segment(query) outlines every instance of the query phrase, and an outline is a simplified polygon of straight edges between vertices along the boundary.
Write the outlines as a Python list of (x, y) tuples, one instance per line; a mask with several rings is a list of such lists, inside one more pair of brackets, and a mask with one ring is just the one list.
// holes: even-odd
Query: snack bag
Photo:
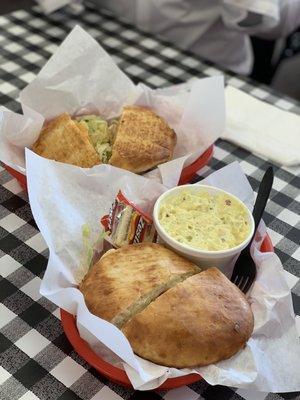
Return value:
[(142, 211), (126, 198), (123, 193), (119, 191), (111, 207), (108, 215), (104, 215), (101, 219), (101, 222), (108, 236), (109, 241), (116, 247), (120, 247), (129, 244), (145, 242), (156, 242), (157, 238), (157, 234), (151, 217)]

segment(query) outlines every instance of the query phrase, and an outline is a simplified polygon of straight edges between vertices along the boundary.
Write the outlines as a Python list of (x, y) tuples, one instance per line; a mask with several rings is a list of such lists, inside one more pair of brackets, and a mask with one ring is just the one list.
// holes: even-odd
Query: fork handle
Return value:
[(273, 168), (269, 167), (266, 171), (259, 186), (256, 200), (254, 205), (253, 214), (254, 222), (255, 226), (254, 233), (247, 247), (242, 252), (248, 252), (251, 246), (253, 238), (256, 232), (266, 206), (271, 190), (273, 182), (274, 177)]

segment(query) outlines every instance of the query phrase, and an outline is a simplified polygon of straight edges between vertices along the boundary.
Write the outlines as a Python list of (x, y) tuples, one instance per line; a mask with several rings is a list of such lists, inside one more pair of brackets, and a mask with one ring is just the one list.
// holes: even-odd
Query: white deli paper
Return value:
[[(27, 173), (30, 203), (35, 220), (50, 250), (49, 262), (41, 287), (41, 294), (62, 308), (77, 316), (77, 325), (83, 337), (97, 350), (97, 343), (105, 345), (109, 356), (110, 348), (117, 356), (117, 365), (123, 360), (124, 367), (134, 387), (141, 390), (156, 388), (168, 378), (197, 372), (209, 383), (252, 389), (268, 392), (285, 392), (299, 390), (300, 350), (295, 324), (290, 291), (285, 280), (283, 267), (275, 253), (261, 253), (259, 250), (261, 238), (265, 233), (265, 227), (261, 224), (260, 237), (252, 248), (258, 270), (257, 278), (250, 294), (250, 301), (255, 318), (254, 332), (244, 349), (228, 360), (194, 370), (185, 369), (181, 370), (159, 366), (134, 355), (128, 341), (118, 329), (109, 323), (89, 313), (81, 293), (76, 286), (76, 275), (82, 250), (81, 228), (87, 223), (93, 231), (99, 231), (99, 218), (107, 213), (116, 194), (120, 190), (146, 212), (150, 211), (157, 197), (166, 190), (164, 186), (156, 182), (120, 169), (102, 165), (89, 169), (83, 169), (45, 159), (26, 149)], [(253, 202), (253, 192), (238, 163), (234, 163), (209, 176), (204, 182), (225, 189), (240, 198), (250, 207)]]
[(0, 161), (25, 174), (25, 147), (30, 148), (38, 137), (44, 121), (55, 117), (64, 112), (74, 115), (86, 113), (96, 113), (107, 119), (120, 115), (123, 106), (134, 104), (150, 108), (166, 120), (176, 133), (177, 139), (173, 160), (163, 164), (147, 175), (171, 188), (178, 183), (183, 166), (190, 164), (215, 142), (225, 128), (224, 84), (222, 76), (195, 80), (190, 93), (172, 93), (165, 89), (153, 90), (142, 84), (135, 85), (117, 66), (113, 60), (99, 44), (86, 32), (80, 27), (76, 26), (41, 70), (37, 76), (20, 94), (23, 115), (12, 112), (4, 107), (0, 108)]

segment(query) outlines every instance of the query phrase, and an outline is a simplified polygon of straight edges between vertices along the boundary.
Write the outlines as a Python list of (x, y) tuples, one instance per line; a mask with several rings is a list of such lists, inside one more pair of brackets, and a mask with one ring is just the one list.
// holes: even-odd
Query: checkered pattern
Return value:
[[(213, 387), (202, 381), (189, 386), (167, 392), (140, 393), (117, 386), (102, 377), (79, 357), (69, 344), (62, 330), (57, 307), (39, 295), (39, 287), (47, 262), (47, 248), (33, 220), (27, 197), (18, 184), (4, 169), (0, 166), (0, 270), (2, 277), (0, 284), (0, 344), (1, 348), (0, 369), (1, 399), (9, 400), (56, 399), (110, 400), (125, 399), (135, 400), (142, 399), (188, 400), (205, 399), (236, 399), (275, 400), (300, 398), (298, 394), (255, 394), (220, 386)], [(136, 82), (141, 81), (154, 87), (180, 83), (194, 77), (210, 76), (221, 73), (216, 67), (200, 61), (191, 54), (179, 50), (133, 28), (126, 23), (118, 21), (109, 14), (100, 12), (90, 3), (86, 3), (86, 11), (78, 15), (70, 7), (45, 17), (36, 6), (29, 12), (21, 10), (0, 17), (0, 103), (15, 111), (20, 111), (18, 96), (20, 89), (27, 85), (75, 24), (79, 24), (98, 40), (114, 58), (121, 68)], [(292, 290), (295, 311), (300, 326), (300, 274), (299, 263), (300, 197), (299, 192), (300, 178), (291, 171), (274, 167), (276, 177), (265, 215), (270, 235), (286, 271), (287, 280)], [(255, 191), (268, 163), (244, 150), (219, 139), (211, 165), (200, 171), (195, 181), (235, 160), (239, 160)], [(257, 97), (286, 110), (300, 113), (300, 108), (290, 99), (277, 95), (264, 87), (226, 72), (225, 76), (228, 83)]]

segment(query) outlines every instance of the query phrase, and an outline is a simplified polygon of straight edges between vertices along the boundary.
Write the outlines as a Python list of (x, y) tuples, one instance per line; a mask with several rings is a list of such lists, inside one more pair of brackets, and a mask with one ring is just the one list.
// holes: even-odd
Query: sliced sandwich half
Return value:
[(124, 108), (119, 121), (115, 139), (112, 148), (112, 154), (109, 160), (109, 164), (121, 168), (137, 173), (142, 173), (172, 159), (174, 149), (176, 142), (176, 134), (163, 119), (150, 110), (146, 108), (135, 106), (128, 106)]

